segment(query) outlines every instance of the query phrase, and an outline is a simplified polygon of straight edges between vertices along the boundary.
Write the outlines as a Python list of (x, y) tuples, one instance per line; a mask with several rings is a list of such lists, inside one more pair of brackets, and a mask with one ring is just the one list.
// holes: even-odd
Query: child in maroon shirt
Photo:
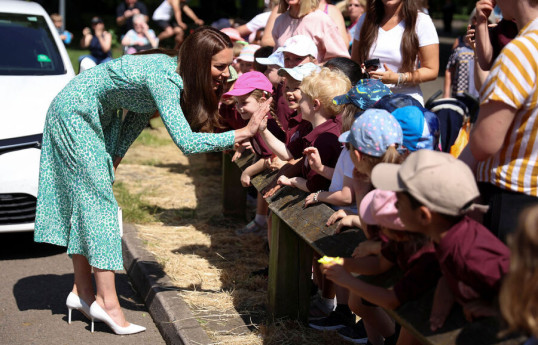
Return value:
[(441, 328), (452, 305), (449, 290), (456, 301), (463, 305), (467, 318), (491, 315), (494, 302), (499, 290), (502, 278), (509, 270), (510, 250), (486, 228), (479, 223), (465, 216), (467, 212), (484, 207), (472, 202), (480, 195), (472, 172), (466, 164), (446, 153), (427, 150), (419, 150), (409, 155), (402, 165), (382, 164), (375, 167), (372, 173), (372, 182), (376, 188), (397, 191), (397, 205), (400, 217), (408, 230), (425, 234), (433, 240), (443, 276), (438, 285), (433, 304), (430, 320), (432, 331)]
[[(331, 100), (336, 96), (347, 92), (351, 86), (348, 78), (342, 73), (338, 71), (332, 71), (324, 67), (320, 72), (304, 73), (304, 71), (314, 71), (318, 67), (309, 63), (290, 69), (284, 69), (287, 74), (295, 80), (299, 79), (298, 75), (310, 74), (301, 81), (299, 90), (293, 90), (297, 95), (299, 107), (303, 120), (308, 121), (313, 127), (312, 132), (303, 137), (298, 137), (287, 145), (276, 138), (267, 129), (264, 123), (259, 127), (262, 137), (274, 153), (282, 160), (288, 160), (301, 157), (305, 148), (311, 146), (316, 147), (320, 154), (323, 164), (330, 167), (334, 167), (338, 158), (342, 145), (337, 141), (340, 133), (340, 126), (336, 117), (342, 110), (342, 106), (335, 105)], [(281, 176), (278, 180), (278, 184), (296, 187), (306, 191), (314, 192), (318, 190), (329, 188), (330, 180), (314, 172), (307, 164), (305, 160), (301, 177), (291, 177)]]

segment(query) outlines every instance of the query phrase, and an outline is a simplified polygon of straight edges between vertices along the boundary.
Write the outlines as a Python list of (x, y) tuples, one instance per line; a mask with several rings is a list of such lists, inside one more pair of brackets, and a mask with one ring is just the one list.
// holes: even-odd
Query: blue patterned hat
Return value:
[(354, 86), (351, 89), (348, 93), (334, 98), (333, 101), (336, 105), (351, 103), (364, 110), (368, 109), (384, 96), (392, 94), (389, 88), (379, 80), (375, 79), (362, 79)]
[(403, 137), (402, 130), (400, 125), (393, 115), (385, 110), (377, 109), (368, 109), (354, 121), (350, 131), (343, 133), (339, 138), (340, 142), (350, 143), (356, 149), (362, 153), (376, 157), (382, 157), (389, 146), (396, 144), (397, 149), (403, 144)]

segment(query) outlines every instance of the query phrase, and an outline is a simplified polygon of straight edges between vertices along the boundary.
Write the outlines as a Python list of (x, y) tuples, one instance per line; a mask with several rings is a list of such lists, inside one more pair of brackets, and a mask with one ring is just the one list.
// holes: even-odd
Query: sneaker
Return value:
[(267, 229), (267, 225), (262, 225), (257, 222), (253, 220), (246, 225), (246, 226), (241, 229), (236, 230), (236, 235), (255, 234), (263, 234), (265, 229)]
[(341, 337), (351, 342), (358, 344), (368, 344), (368, 337), (364, 325), (363, 320), (359, 320), (356, 324), (350, 327), (341, 328), (337, 330), (337, 334)]
[(309, 320), (317, 320), (328, 317), (330, 313), (334, 310), (334, 307), (330, 307), (323, 303), (321, 295), (318, 294), (318, 296), (313, 298), (313, 299), (310, 306), (309, 313)]
[(329, 314), (329, 316), (318, 320), (313, 320), (309, 322), (309, 327), (319, 330), (337, 330), (346, 327), (351, 327), (354, 323), (355, 316), (351, 313), (348, 315), (336, 310)]

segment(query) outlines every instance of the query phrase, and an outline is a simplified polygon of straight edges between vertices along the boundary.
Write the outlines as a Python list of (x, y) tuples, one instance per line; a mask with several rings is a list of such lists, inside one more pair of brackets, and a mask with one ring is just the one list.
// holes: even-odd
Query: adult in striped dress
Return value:
[[(519, 213), (525, 207), (538, 202), (538, 92), (537, 88), (538, 66), (538, 0), (522, 0), (515, 2), (508, 0), (497, 0), (504, 17), (515, 20), (519, 30), (519, 35), (505, 47), (495, 62), (481, 91), (481, 106), (478, 118), (470, 137), (468, 149), (463, 155), (468, 158), (470, 152), (477, 162), (476, 175), (480, 184), (481, 194), (490, 207), (483, 223), (504, 242), (507, 234), (515, 230)], [(486, 21), (493, 8), (491, 1), (483, 0), (477, 4), (477, 21)]]

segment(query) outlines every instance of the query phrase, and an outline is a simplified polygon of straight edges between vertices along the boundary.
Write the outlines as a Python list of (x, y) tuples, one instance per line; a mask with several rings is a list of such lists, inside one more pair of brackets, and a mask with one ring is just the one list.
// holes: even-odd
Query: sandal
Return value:
[(253, 220), (250, 222), (244, 227), (240, 229), (236, 230), (236, 235), (255, 234), (264, 234), (263, 229), (264, 231), (267, 227), (266, 225), (262, 225), (257, 222)]

